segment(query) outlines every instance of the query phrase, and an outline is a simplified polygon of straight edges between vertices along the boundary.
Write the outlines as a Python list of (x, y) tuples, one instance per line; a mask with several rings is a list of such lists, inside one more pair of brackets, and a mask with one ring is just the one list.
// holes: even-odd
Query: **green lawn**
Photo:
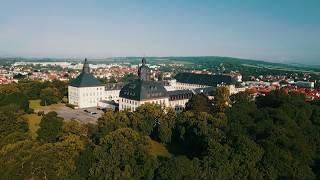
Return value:
[(159, 156), (170, 157), (171, 155), (168, 151), (165, 145), (151, 139), (147, 140), (149, 141), (149, 150), (152, 155)]
[(33, 109), (36, 109), (41, 108), (40, 103), (41, 100), (29, 100), (29, 107)]
[[(30, 134), (34, 140), (37, 136), (37, 133), (36, 133), (39, 128), (39, 124), (41, 120), (42, 117), (37, 115), (38, 114), (26, 114), (22, 117), (28, 122)], [(38, 111), (42, 111), (46, 110), (53, 111), (60, 108), (61, 107), (65, 105), (61, 103), (49, 105), (50, 106), (41, 106), (40, 103), (41, 100), (29, 100), (29, 107), (33, 109), (37, 112)]]
[(38, 114), (26, 114), (22, 117), (25, 118), (27, 120), (29, 128), (29, 132), (32, 138), (35, 139), (37, 136), (37, 131), (39, 128), (39, 124), (41, 120), (42, 117), (37, 115)]
[(65, 105), (62, 103), (53, 104), (48, 106), (41, 106), (40, 103), (41, 100), (29, 100), (29, 107), (35, 110), (37, 110), (41, 111), (45, 109), (49, 109), (53, 111), (56, 109), (61, 107)]

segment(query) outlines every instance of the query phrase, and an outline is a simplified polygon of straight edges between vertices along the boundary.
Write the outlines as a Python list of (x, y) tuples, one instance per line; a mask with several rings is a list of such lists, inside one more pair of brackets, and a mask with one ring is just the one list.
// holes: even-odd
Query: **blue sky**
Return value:
[(10, 0), (0, 0), (0, 56), (53, 57), (82, 57), (97, 58), (117, 56), (205, 56), (209, 55), (238, 57), (268, 60), (278, 62), (293, 62), (315, 64), (320, 64), (320, 0), (205, 0), (113, 0)]

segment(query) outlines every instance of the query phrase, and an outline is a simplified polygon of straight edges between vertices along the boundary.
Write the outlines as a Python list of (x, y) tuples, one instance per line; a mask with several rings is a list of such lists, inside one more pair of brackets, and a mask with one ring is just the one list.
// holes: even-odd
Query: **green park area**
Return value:
[[(274, 179), (319, 179), (319, 158), (320, 137), (319, 133), (320, 102), (306, 102), (303, 96), (296, 94), (286, 94), (280, 91), (274, 91), (251, 102), (249, 94), (244, 92), (229, 97), (225, 88), (221, 87), (217, 91), (213, 103), (206, 96), (198, 95), (193, 96), (187, 104), (184, 112), (177, 113), (172, 109), (168, 109), (165, 113), (161, 107), (153, 104), (145, 104), (139, 107), (133, 112), (125, 111), (115, 112), (110, 110), (95, 116), (80, 109), (72, 109), (60, 104), (53, 103), (48, 106), (40, 106), (40, 100), (27, 101), (31, 98), (20, 93), (4, 94), (0, 105), (0, 169), (1, 179), (44, 179), (48, 177), (55, 179), (185, 179), (224, 179)], [(87, 116), (80, 124), (78, 119), (72, 120), (76, 113), (80, 117)], [(96, 118), (94, 123), (88, 123), (88, 117)], [(34, 112), (29, 107), (33, 108)]]
[[(37, 130), (39, 129), (39, 125), (41, 121), (42, 116), (40, 116), (36, 113), (31, 113), (33, 114), (26, 114), (22, 117), (26, 120), (27, 120), (31, 137), (34, 139), (37, 137)], [(48, 106), (41, 106), (40, 104), (41, 100), (29, 100), (29, 107), (35, 111), (35, 112), (44, 111), (44, 110), (49, 111), (53, 111), (58, 109), (65, 106), (61, 103), (56, 104), (52, 104)]]
[(35, 110), (41, 108), (40, 102), (42, 101), (40, 100), (29, 100), (29, 107)]
[[(39, 125), (41, 121), (42, 116), (37, 115), (39, 114), (34, 113), (32, 114), (26, 114), (22, 117), (25, 118), (27, 120), (31, 137), (34, 139), (37, 137), (37, 130), (39, 129)], [(36, 111), (36, 112), (41, 111), (45, 110), (43, 109), (48, 109), (53, 111), (56, 109), (64, 106), (64, 104), (60, 103), (56, 104), (52, 104), (48, 106), (41, 106), (40, 104), (41, 100), (40, 99), (38, 100), (29, 100), (29, 107)]]
[(47, 106), (41, 106), (40, 104), (41, 100), (29, 100), (29, 107), (33, 109), (37, 112), (38, 111), (48, 110), (52, 110), (53, 111), (58, 109), (65, 106), (64, 105), (63, 103), (52, 104)]

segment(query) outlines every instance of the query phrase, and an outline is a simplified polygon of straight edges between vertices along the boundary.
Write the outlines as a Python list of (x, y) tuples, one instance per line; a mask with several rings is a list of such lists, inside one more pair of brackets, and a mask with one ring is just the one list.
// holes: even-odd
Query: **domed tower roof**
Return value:
[(140, 80), (149, 81), (150, 79), (150, 70), (148, 66), (146, 66), (146, 60), (143, 56), (142, 60), (142, 64), (139, 68), (138, 71), (138, 75)]

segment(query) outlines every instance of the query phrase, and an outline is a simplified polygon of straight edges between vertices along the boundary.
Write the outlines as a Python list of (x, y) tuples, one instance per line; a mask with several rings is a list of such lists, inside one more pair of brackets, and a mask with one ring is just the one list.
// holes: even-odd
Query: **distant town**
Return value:
[[(192, 65), (193, 68), (189, 68), (190, 61), (186, 61), (182, 58), (174, 61), (157, 61), (152, 59), (152, 64), (146, 64), (150, 69), (150, 76), (152, 80), (159, 81), (168, 82), (168, 79), (174, 79), (177, 73), (186, 72), (195, 74), (224, 75), (233, 77), (246, 91), (255, 96), (264, 95), (274, 90), (282, 90), (288, 92), (292, 92), (301, 93), (306, 95), (307, 100), (314, 100), (320, 98), (319, 91), (319, 72), (309, 72), (304, 69), (300, 71), (291, 69), (285, 70), (277, 69), (273, 69), (269, 67), (260, 67), (244, 64), (246, 63), (236, 63), (232, 65), (228, 60), (225, 64), (220, 58), (218, 62), (211, 65), (201, 61), (196, 66)], [(81, 73), (83, 66), (83, 61), (75, 61), (71, 62), (63, 61), (30, 61), (8, 61), (0, 66), (0, 84), (5, 84), (16, 83), (20, 80), (53, 81), (53, 80), (66, 81), (66, 82), (76, 78)], [(136, 62), (119, 60), (115, 60), (111, 62), (107, 61), (99, 61), (97, 62), (89, 60), (90, 73), (103, 84), (118, 83), (125, 83), (138, 76), (139, 58), (136, 58)], [(196, 57), (193, 61), (197, 61)]]

